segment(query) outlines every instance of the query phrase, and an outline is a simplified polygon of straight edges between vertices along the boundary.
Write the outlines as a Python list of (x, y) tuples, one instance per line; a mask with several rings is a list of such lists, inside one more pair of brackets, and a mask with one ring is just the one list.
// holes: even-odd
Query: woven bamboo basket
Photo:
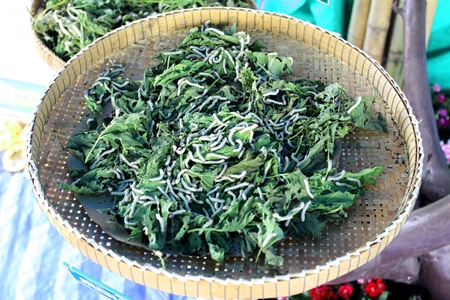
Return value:
[[(45, 62), (49, 66), (55, 71), (59, 71), (64, 65), (67, 62), (57, 56), (57, 54), (47, 47), (37, 33), (32, 29), (32, 34), (35, 47), (40, 56)], [(31, 16), (35, 16), (39, 11), (39, 9), (43, 8), (45, 4), (46, 0), (31, 0), (30, 10)], [(244, 0), (244, 2), (249, 4), (250, 8), (256, 9), (256, 6), (254, 0)]]
[[(226, 8), (204, 8), (172, 12), (137, 21), (104, 36), (83, 50), (64, 65), (46, 91), (34, 113), (34, 120), (30, 126), (30, 138), (28, 144), (28, 173), (40, 206), (51, 223), (64, 238), (84, 255), (96, 263), (136, 283), (170, 293), (200, 298), (235, 298), (245, 299), (278, 297), (298, 294), (346, 274), (377, 256), (396, 236), (412, 210), (420, 186), (422, 171), (422, 148), (418, 124), (402, 91), (380, 65), (360, 50), (332, 33), (288, 16), (251, 10)], [(381, 112), (388, 120), (389, 135), (357, 130), (343, 139), (340, 167), (350, 171), (356, 171), (369, 166), (381, 165), (385, 168), (377, 185), (369, 189), (364, 196), (358, 197), (346, 220), (339, 225), (331, 225), (326, 228), (321, 240), (307, 240), (299, 244), (289, 238), (277, 246), (277, 253), (284, 257), (284, 264), (275, 276), (261, 261), (249, 263), (240, 257), (230, 255), (222, 266), (208, 257), (169, 255), (165, 258), (166, 268), (162, 269), (159, 258), (150, 251), (114, 240), (102, 231), (98, 224), (92, 221), (73, 194), (60, 189), (54, 182), (70, 180), (67, 171), (68, 154), (64, 146), (86, 112), (82, 94), (102, 72), (110, 66), (110, 61), (126, 63), (125, 77), (138, 78), (149, 65), (150, 58), (179, 44), (193, 27), (199, 26), (210, 19), (212, 24), (237, 24), (238, 30), (246, 31), (254, 39), (260, 39), (270, 50), (294, 58), (294, 77), (319, 79), (327, 83), (340, 82), (344, 84), (349, 96), (373, 96), (377, 99), (373, 107), (374, 111)]]

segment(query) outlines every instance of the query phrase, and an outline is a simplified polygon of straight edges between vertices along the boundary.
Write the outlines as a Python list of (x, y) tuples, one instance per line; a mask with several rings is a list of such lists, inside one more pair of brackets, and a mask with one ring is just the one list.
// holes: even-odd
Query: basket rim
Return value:
[[(54, 221), (59, 227), (60, 234), (66, 230), (104, 255), (109, 255), (118, 261), (126, 264), (131, 268), (135, 267), (144, 270), (148, 270), (154, 273), (163, 275), (171, 279), (175, 278), (184, 282), (197, 282), (201, 281), (216, 282), (222, 285), (243, 285), (252, 286), (256, 284), (262, 284), (294, 280), (305, 280), (309, 276), (320, 276), (323, 272), (335, 267), (345, 261), (350, 261), (348, 273), (353, 266), (351, 260), (356, 257), (367, 256), (367, 262), (378, 254), (398, 233), (412, 210), (419, 191), (423, 166), (423, 155), (421, 134), (418, 128), (418, 123), (406, 98), (400, 88), (391, 77), (377, 62), (355, 46), (349, 43), (336, 34), (312, 24), (287, 15), (270, 12), (265, 12), (249, 9), (226, 7), (227, 8), (205, 7), (173, 11), (137, 20), (125, 26), (118, 28), (99, 38), (68, 60), (55, 76), (55, 80), (51, 81), (45, 95), (55, 83), (56, 78), (67, 72), (70, 65), (85, 54), (92, 46), (104, 39), (141, 22), (161, 19), (171, 15), (189, 12), (215, 10), (228, 10), (245, 11), (249, 13), (256, 14), (275, 16), (285, 19), (289, 22), (294, 22), (298, 25), (318, 30), (336, 40), (353, 49), (370, 62), (370, 68), (374, 66), (381, 79), (385, 80), (387, 84), (391, 84), (407, 110), (409, 125), (413, 127), (413, 147), (407, 150), (408, 154), (413, 156), (414, 162), (409, 162), (411, 168), (408, 171), (408, 181), (405, 193), (410, 194), (406, 204), (389, 225), (379, 234), (354, 251), (327, 262), (325, 266), (320, 266), (297, 273), (281, 276), (234, 280), (230, 279), (224, 280), (217, 277), (206, 277), (199, 275), (182, 276), (151, 266), (138, 264), (124, 257), (120, 257), (112, 251), (98, 244), (93, 240), (80, 233), (61, 217), (49, 203), (39, 179), (39, 170), (33, 159), (33, 127), (35, 123), (40, 105), (37, 106), (33, 116), (34, 121), (30, 124), (29, 137), (27, 144), (27, 171), (31, 180), (41, 208), (46, 212), (46, 216)], [(321, 43), (318, 48), (333, 57), (339, 58), (334, 54), (330, 53), (320, 47)], [(373, 247), (378, 244), (378, 249), (372, 254)], [(44, 102), (44, 96), (39, 103)], [(329, 278), (331, 280), (340, 276)]]

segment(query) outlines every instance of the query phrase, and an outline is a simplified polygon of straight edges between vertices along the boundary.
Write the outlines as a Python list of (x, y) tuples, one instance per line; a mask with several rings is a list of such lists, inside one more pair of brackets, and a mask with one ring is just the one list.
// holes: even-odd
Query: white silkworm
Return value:
[(335, 185), (349, 188), (355, 188), (351, 185), (346, 183), (336, 182), (335, 181)]
[(211, 77), (209, 78), (215, 79), (215, 77), (209, 73), (201, 72), (197, 73), (202, 76)]
[(211, 158), (222, 159), (226, 159), (224, 160), (231, 158), (228, 156), (222, 155), (214, 153), (208, 153), (206, 156), (206, 158)]
[(222, 203), (211, 216), (211, 218), (213, 218), (222, 211), (222, 210), (224, 206), (224, 204)]
[(239, 131), (239, 134), (242, 134), (248, 131), (256, 129), (258, 126), (258, 124), (254, 124), (250, 126), (243, 129)]
[(261, 200), (264, 200), (263, 194), (261, 189), (259, 188), (261, 187), (257, 187), (257, 190)]
[(190, 153), (188, 154), (191, 161), (202, 164), (220, 164), (224, 162), (226, 160), (222, 159), (218, 161), (203, 161), (199, 159), (197, 159), (193, 156), (192, 152), (188, 152)]
[(221, 178), (225, 172), (228, 166), (229, 165), (225, 164), (224, 165), (222, 169), (218, 175), (217, 174), (216, 179)]
[(136, 188), (136, 183), (134, 180), (130, 186), (131, 190), (136, 194), (142, 195), (143, 193), (144, 195), (144, 191), (140, 190)]
[(167, 194), (161, 186), (158, 186), (157, 188), (161, 193), (162, 194), (167, 198), (170, 199), (174, 200), (172, 197)]
[[(213, 134), (212, 134), (208, 136), (203, 136), (199, 137), (199, 140), (201, 141), (205, 141), (209, 142), (207, 141), (211, 142), (216, 140), (217, 138), (217, 136)], [(212, 147), (212, 144), (211, 145)]]
[(242, 187), (245, 187), (250, 185), (250, 183), (244, 182), (239, 184), (238, 184), (234, 186), (229, 187), (224, 190), (226, 192), (238, 189)]
[(217, 116), (215, 112), (213, 115), (213, 116), (216, 122), (220, 125), (226, 127), (227, 125), (227, 124), (222, 122)]
[(261, 248), (265, 248), (265, 246), (269, 243), (270, 239), (276, 236), (277, 236), (277, 234), (273, 232), (268, 235), (266, 237), (263, 242), (261, 246)]
[[(201, 228), (204, 229), (212, 225), (213, 224), (213, 220), (212, 219), (206, 222), (205, 223)], [(201, 230), (199, 232), (198, 230), (198, 235), (200, 235), (205, 231)]]
[(249, 191), (250, 193), (251, 188), (255, 187), (253, 186), (255, 185), (252, 184), (248, 185), (246, 189), (242, 192), (242, 198), (245, 200), (247, 200), (247, 195)]
[(332, 167), (332, 161), (333, 160), (329, 159), (327, 161), (328, 167), (327, 165), (327, 170), (328, 172), (331, 171)]
[(204, 213), (206, 218), (209, 219), (210, 219), (210, 217), (208, 211), (204, 208), (206, 207), (202, 207), (202, 209)]
[(153, 196), (146, 195), (142, 195), (138, 198), (141, 200), (147, 200), (156, 201), (155, 198), (151, 197)]
[(214, 147), (212, 143), (211, 146), (210, 150), (212, 151), (215, 151), (220, 149), (224, 147), (227, 141), (227, 139), (223, 139), (220, 143), (219, 145), (215, 146)]
[(244, 177), (247, 173), (245, 170), (240, 174), (239, 175), (231, 174), (229, 175), (231, 178), (240, 179)]
[(307, 108), (303, 108), (299, 109), (294, 109), (290, 111), (287, 115), (288, 116), (293, 116), (293, 115), (298, 113), (301, 112), (305, 111), (306, 109)]
[(201, 89), (205, 89), (206, 88), (201, 85), (194, 83), (190, 82), (190, 81), (186, 79), (182, 82), (184, 83), (197, 88)]
[(253, 118), (254, 118), (262, 125), (263, 125), (263, 121), (262, 120), (259, 116), (254, 113), (250, 112), (248, 115), (252, 117)]
[(163, 219), (158, 212), (155, 216), (158, 221), (160, 225), (160, 228), (161, 232), (165, 232), (165, 224)]
[(192, 146), (196, 149), (196, 153), (199, 159), (204, 162), (205, 161), (207, 160), (203, 157), (203, 156), (200, 151), (200, 148), (204, 145), (200, 144), (193, 144)]
[(275, 91), (271, 91), (263, 94), (264, 97), (270, 96), (274, 96), (278, 94), (280, 90), (281, 89), (276, 89)]
[(177, 193), (179, 197), (183, 200), (186, 208), (187, 209), (190, 211), (191, 210), (188, 203), (189, 202), (187, 198), (183, 195), (185, 194), (178, 192), (180, 193)]
[[(110, 173), (115, 173), (116, 177), (119, 179), (121, 179), (121, 174), (115, 170), (111, 170), (107, 172)], [(82, 179), (80, 177), (78, 180), (73, 183), (74, 184), (75, 184)]]
[(185, 178), (181, 178), (181, 183), (184, 188), (189, 191), (194, 192), (200, 192), (204, 189), (201, 187), (197, 188), (189, 185), (184, 179)]
[(219, 30), (215, 28), (211, 28), (209, 27), (205, 29), (205, 32), (210, 31), (211, 31), (219, 35), (223, 35), (225, 34), (224, 32)]
[(168, 56), (171, 55), (176, 55), (183, 54), (183, 51), (179, 50), (180, 51), (167, 52), (163, 52), (163, 54)]
[(169, 216), (172, 217), (176, 215), (178, 215), (186, 212), (186, 210), (184, 209), (179, 209), (181, 210), (172, 211), (174, 212), (169, 212)]
[(306, 213), (306, 212), (308, 208), (311, 203), (311, 201), (308, 201), (303, 208), (301, 215), (301, 221), (303, 222), (305, 221)]
[(238, 148), (233, 149), (233, 152), (239, 152), (241, 151), (243, 147), (243, 143), (240, 139), (236, 139), (236, 143), (239, 144)]
[(124, 219), (124, 224), (127, 226), (135, 226), (138, 224), (134, 222), (130, 222), (128, 221), (129, 217), (130, 216), (125, 216)]
[(303, 202), (299, 202), (301, 203), (297, 206), (291, 209), (288, 213), (288, 215), (293, 215), (297, 212), (303, 209), (305, 205), (305, 203)]
[(356, 182), (359, 188), (360, 186), (361, 188), (361, 181), (357, 178), (349, 177), (345, 178), (350, 181)]
[[(223, 70), (224, 74), (227, 74), (226, 59), (223, 59)], [(220, 56), (221, 58), (223, 57), (221, 56)]]
[(116, 191), (114, 191), (110, 193), (112, 196), (116, 196), (117, 194), (117, 196), (121, 195), (125, 195), (125, 192), (124, 191), (120, 192)]
[(192, 53), (186, 56), (187, 59), (194, 58), (199, 58), (204, 57), (204, 55), (202, 56), (198, 54), (194, 53)]
[(215, 192), (220, 188), (220, 185), (218, 184), (206, 194), (207, 197), (214, 193)]
[(186, 148), (180, 148), (182, 149), (178, 148), (174, 151), (179, 155), (183, 154), (186, 150)]
[(124, 83), (120, 84), (116, 82), (112, 82), (112, 84), (116, 87), (122, 88), (123, 87), (129, 84), (129, 81), (125, 81)]
[(210, 62), (212, 60), (213, 63), (216, 64), (220, 63), (222, 59), (223, 55), (222, 57), (222, 54), (219, 54), (219, 55), (216, 60), (215, 56), (210, 58)]
[(339, 180), (343, 178), (345, 174), (345, 170), (342, 170), (338, 175), (334, 176), (330, 176), (329, 175), (328, 180), (336, 181)]
[(349, 109), (347, 112), (349, 114), (355, 109), (358, 107), (362, 100), (362, 98), (363, 97), (359, 96), (356, 103), (350, 108)]
[(269, 162), (265, 168), (264, 171), (263, 176), (262, 183), (265, 181), (267, 174), (272, 164), (270, 160)]
[(308, 195), (311, 199), (314, 199), (314, 195), (312, 194), (310, 189), (308, 180), (306, 179), (304, 179), (305, 188)]
[(244, 154), (246, 150), (246, 149), (244, 146), (241, 150), (241, 151), (238, 156), (239, 159), (241, 159), (241, 158)]
[(212, 212), (214, 213), (216, 210), (213, 204), (209, 199), (208, 197), (205, 201), (207, 202), (210, 207)]
[(280, 221), (285, 221), (289, 220), (293, 218), (293, 216), (287, 215), (283, 217), (278, 214), (279, 213), (274, 213), (272, 216), (276, 219), (278, 219)]
[(282, 173), (286, 173), (288, 169), (289, 165), (289, 157), (286, 156), (285, 159), (285, 165), (282, 171)]
[(164, 175), (164, 171), (161, 169), (159, 169), (159, 171), (160, 175), (157, 177), (147, 179), (151, 182), (154, 182), (162, 180)]
[(225, 203), (225, 200), (214, 197), (209, 196), (208, 199), (212, 201), (212, 202), (221, 203)]
[(266, 103), (271, 103), (276, 104), (281, 106), (285, 105), (281, 102), (270, 99), (264, 99), (263, 101)]
[(123, 162), (124, 162), (129, 166), (132, 168), (137, 168), (136, 166), (131, 164), (121, 152), (119, 155), (119, 156)]
[(288, 128), (290, 124), (289, 120), (288, 122), (287, 120), (285, 127), (284, 126), (284, 131), (287, 135), (291, 135), (292, 133), (293, 132), (289, 132), (288, 129)]

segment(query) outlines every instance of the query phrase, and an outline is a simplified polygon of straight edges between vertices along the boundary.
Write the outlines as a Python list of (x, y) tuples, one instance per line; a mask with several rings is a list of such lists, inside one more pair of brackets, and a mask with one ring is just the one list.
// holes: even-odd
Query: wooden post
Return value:
[(397, 84), (401, 87), (403, 86), (404, 78), (403, 72), (404, 64), (403, 56), (404, 48), (404, 38), (403, 29), (404, 25), (403, 20), (399, 15), (396, 15), (394, 21), (393, 28), (389, 50), (385, 68), (387, 72), (391, 75)]
[(366, 26), (367, 24), (371, 0), (355, 0), (353, 4), (347, 38), (349, 42), (358, 47), (362, 48), (364, 42), (364, 38), (366, 31)]
[(392, 11), (393, 0), (381, 0), (376, 1), (372, 1), (370, 7), (366, 32), (364, 40), (363, 49), (364, 51), (381, 64), (383, 59), (383, 55), (386, 43), (387, 34), (390, 26), (390, 22)]
[(426, 45), (428, 45), (429, 40), (433, 23), (435, 14), (437, 8), (438, 0), (427, 0), (426, 15)]

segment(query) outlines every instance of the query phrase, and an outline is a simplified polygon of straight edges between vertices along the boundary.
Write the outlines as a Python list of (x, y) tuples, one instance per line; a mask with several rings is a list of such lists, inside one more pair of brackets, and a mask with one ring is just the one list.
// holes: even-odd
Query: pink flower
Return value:
[(447, 128), (450, 124), (450, 120), (448, 116), (446, 117), (439, 117), (439, 119), (437, 121), (437, 125), (443, 128)]
[(438, 102), (443, 103), (445, 100), (445, 96), (443, 94), (439, 93), (437, 97)]
[(450, 139), (445, 145), (443, 141), (441, 141), (441, 146), (444, 153), (446, 157), (447, 161), (447, 163), (449, 163), (450, 165)]
[(361, 284), (364, 284), (365, 282), (365, 280), (363, 279), (358, 279), (357, 282)]
[(432, 87), (433, 91), (438, 92), (438, 94), (441, 90), (441, 86), (440, 88), (439, 84), (434, 84)]
[(440, 116), (445, 117), (449, 114), (448, 113), (446, 108), (442, 108), (438, 110), (439, 117)]

